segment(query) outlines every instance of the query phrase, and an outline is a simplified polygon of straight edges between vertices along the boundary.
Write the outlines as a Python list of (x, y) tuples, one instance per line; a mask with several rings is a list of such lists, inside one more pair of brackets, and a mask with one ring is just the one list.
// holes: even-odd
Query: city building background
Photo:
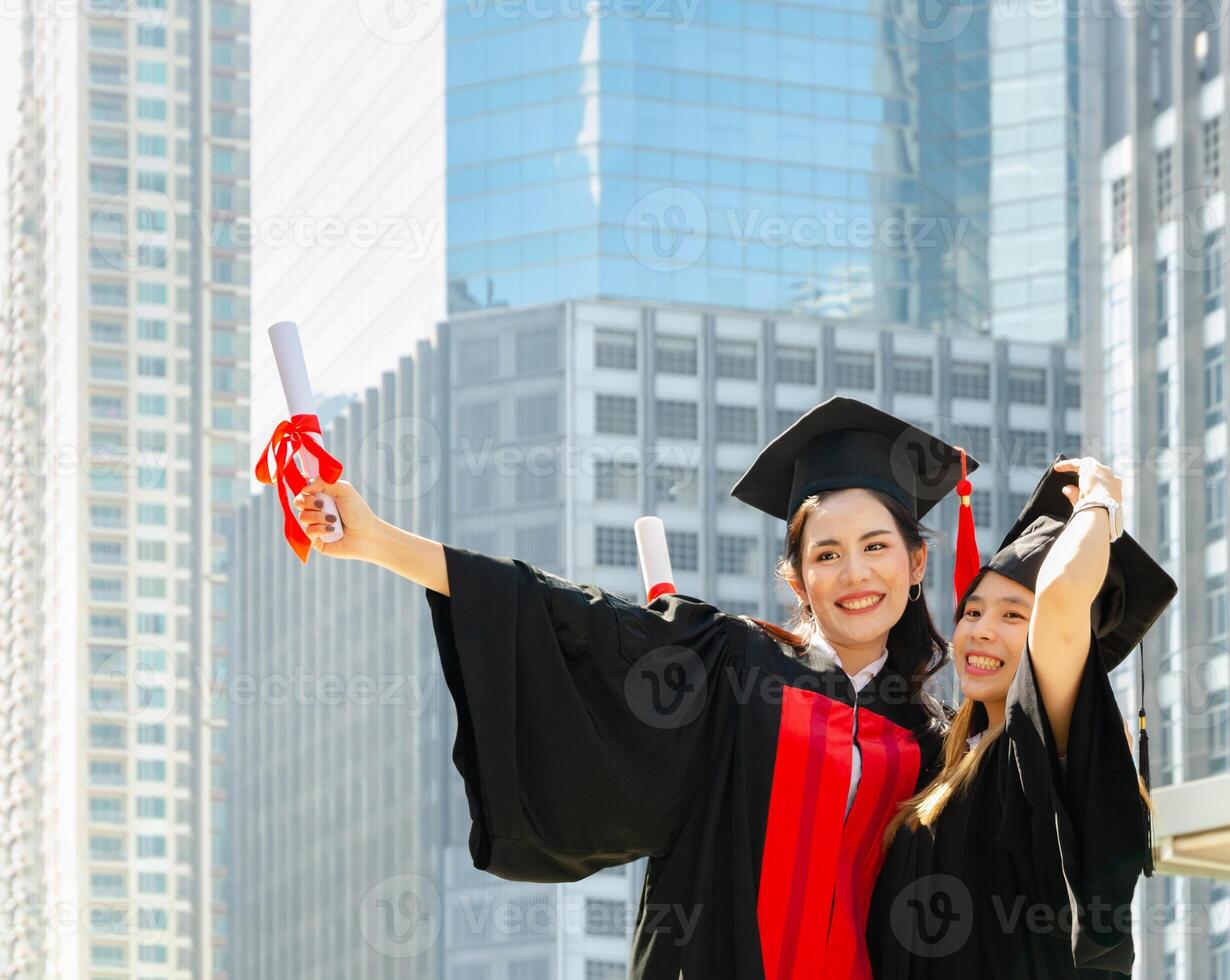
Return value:
[[(611, 6), (358, 1), (343, 8), (268, 0), (93, 0), (64, 8), (22, 0), (0, 35), (20, 57), (0, 76), (6, 179), (0, 346), (0, 488), (12, 512), (0, 559), (0, 978), (434, 977), (467, 980), (611, 980), (623, 976), (644, 873), (640, 862), (564, 886), (504, 882), (471, 867), (468, 805), (450, 757), (454, 728), (421, 588), (371, 567), (314, 557), (305, 568), (283, 543), (277, 498), (252, 480), (252, 463), (286, 407), (264, 330), (275, 320), (298, 320), (328, 442), (380, 515), (417, 532), (641, 597), (631, 522), (646, 512), (664, 517), (680, 588), (732, 611), (784, 621), (790, 606), (771, 578), (782, 528), (728, 496), (758, 447), (825, 396), (849, 393), (934, 429), (981, 459), (973, 497), (982, 553), (993, 550), (1055, 451), (1096, 453), (1124, 476), (1128, 528), (1181, 585), (1144, 647), (1161, 861), (1135, 901), (1138, 978), (1230, 979), (1230, 731), (1226, 578), (1225, 95), (1223, 6), (988, 4), (715, 2)], [(955, 507), (935, 510), (927, 595), (938, 623), (950, 612)], [(1112, 675), (1125, 720), (1137, 713), (1136, 657)]]

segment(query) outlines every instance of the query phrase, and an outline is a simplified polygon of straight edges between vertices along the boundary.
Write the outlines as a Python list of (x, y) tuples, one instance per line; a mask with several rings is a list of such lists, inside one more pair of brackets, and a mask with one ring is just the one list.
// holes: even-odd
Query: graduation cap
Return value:
[[(1125, 531), (1111, 544), (1106, 579), (1091, 608), (1091, 621), (1107, 672), (1121, 663), (1136, 646), (1141, 645), (1140, 662), (1138, 768), (1147, 791), (1150, 787), (1147, 720), (1144, 704), (1144, 663), (1143, 638), (1177, 593), (1177, 585), (1168, 573)], [(1072, 504), (1063, 493), (1063, 486), (1079, 484), (1078, 473), (1054, 471), (1054, 463), (1071, 458), (1060, 452), (1053, 460), (993, 557), (984, 566), (1034, 591), (1042, 562), (1072, 513)], [(1153, 847), (1151, 815), (1145, 807), (1148, 844), (1144, 875), (1153, 875)]]
[[(730, 492), (733, 497), (787, 522), (809, 496), (824, 491), (857, 487), (884, 491), (903, 504), (911, 514), (920, 519), (958, 485), (963, 476), (961, 451), (928, 432), (857, 399), (835, 396), (812, 408), (766, 445)], [(980, 464), (972, 457), (964, 455), (967, 473)]]
[[(1111, 546), (1106, 578), (1091, 610), (1092, 623), (1107, 672), (1121, 663), (1139, 643), (1177, 593), (1177, 585), (1161, 566), (1148, 555), (1135, 539), (1125, 532)], [(1064, 486), (1078, 484), (1077, 473), (1054, 471), (1054, 463), (1071, 458), (1059, 452), (1030, 496), (1024, 508), (990, 560), (983, 566), (1033, 590), (1044, 558), (1071, 516), (1073, 505), (1061, 491)]]

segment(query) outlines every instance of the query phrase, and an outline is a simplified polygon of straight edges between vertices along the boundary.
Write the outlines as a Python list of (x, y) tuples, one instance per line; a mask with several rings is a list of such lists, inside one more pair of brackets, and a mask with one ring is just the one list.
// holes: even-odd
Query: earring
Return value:
[(922, 591), (922, 584), (921, 579), (918, 583), (914, 583), (918, 586), (918, 594), (916, 595), (913, 594), (913, 587), (911, 587), (909, 598), (913, 601), (917, 601), (921, 597)]

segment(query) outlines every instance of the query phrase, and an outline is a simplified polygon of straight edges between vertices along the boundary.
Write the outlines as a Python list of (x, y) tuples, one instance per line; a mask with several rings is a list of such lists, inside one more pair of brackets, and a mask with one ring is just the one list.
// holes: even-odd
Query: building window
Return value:
[(586, 922), (585, 931), (587, 935), (624, 937), (630, 934), (627, 903), (622, 901), (587, 898), (585, 902), (585, 912)]
[(1081, 405), (1081, 395), (1080, 374), (1078, 370), (1067, 369), (1064, 376), (1064, 408), (1069, 409), (1079, 409)]
[(991, 432), (988, 426), (965, 425), (964, 433), (967, 438), (967, 444), (964, 448), (982, 463), (990, 462), (991, 450)]
[(548, 980), (550, 971), (548, 961), (540, 959), (535, 960), (516, 960), (509, 962), (508, 980)]
[(757, 408), (750, 406), (717, 405), (716, 410), (716, 437), (719, 442), (754, 444), (758, 442), (758, 431)]
[(546, 472), (536, 472), (531, 468), (524, 468), (517, 472), (515, 482), (515, 501), (519, 504), (540, 504), (556, 500), (558, 496), (558, 471), (553, 466)]
[(699, 536), (696, 532), (678, 531), (667, 531), (667, 545), (673, 568), (688, 571), (696, 571), (699, 567)]
[(1223, 307), (1224, 285), (1224, 229), (1216, 228), (1205, 237), (1202, 276), (1205, 314)]
[(1225, 575), (1208, 576), (1205, 583), (1206, 589), (1205, 607), (1206, 631), (1208, 642), (1216, 644), (1225, 639), (1227, 632), (1227, 595)]
[(988, 364), (983, 363), (953, 360), (951, 369), (952, 385), (952, 397), (986, 401), (990, 399), (990, 369)]
[(627, 968), (624, 962), (618, 961), (587, 960), (585, 962), (585, 973), (584, 980), (625, 980)]
[(1230, 762), (1230, 712), (1225, 687), (1209, 691), (1207, 708), (1208, 716), (1207, 775), (1212, 776), (1226, 771)]
[(696, 468), (692, 467), (662, 465), (655, 468), (653, 472), (656, 499), (659, 503), (690, 507), (695, 507), (698, 503), (698, 485)]
[(1171, 200), (1173, 180), (1172, 153), (1172, 147), (1165, 147), (1156, 154), (1156, 205), (1159, 216), (1164, 212)]
[(596, 394), (595, 415), (595, 428), (597, 433), (635, 436), (637, 432), (637, 399), (633, 396), (623, 396), (604, 394)]
[(90, 192), (98, 194), (114, 195), (124, 193), (127, 189), (128, 171), (126, 167), (91, 164), (89, 170)]
[(105, 282), (91, 281), (89, 287), (91, 304), (99, 306), (122, 307), (127, 307), (127, 282)]
[(1167, 256), (1156, 263), (1155, 296), (1155, 316), (1158, 338), (1165, 337), (1169, 334), (1169, 321), (1171, 304), (1169, 295), (1170, 285), (1169, 268), (1170, 264)]
[(699, 435), (698, 424), (698, 405), (694, 402), (659, 399), (656, 403), (656, 421), (657, 435), (662, 438), (671, 438), (689, 440), (697, 440)]
[(465, 403), (458, 406), (458, 435), (461, 440), (479, 444), (498, 438), (498, 402), (494, 400)]
[(556, 326), (523, 330), (517, 333), (515, 345), (515, 357), (516, 371), (519, 376), (537, 375), (558, 371), (559, 361), (559, 332)]
[(871, 352), (837, 350), (834, 357), (835, 385), (840, 388), (847, 388), (861, 390), (873, 390), (875, 386), (875, 354)]
[(718, 468), (715, 473), (715, 480), (716, 502), (718, 506), (733, 504), (737, 500), (731, 495), (731, 491), (743, 474), (744, 470), (724, 469)]
[(1171, 514), (1170, 483), (1162, 481), (1158, 483), (1157, 495), (1157, 527), (1158, 549), (1157, 558), (1162, 561), (1168, 561), (1171, 557), (1172, 529)]
[(1111, 191), (1112, 246), (1113, 252), (1117, 253), (1127, 247), (1129, 240), (1129, 205), (1127, 187), (1127, 177), (1113, 181)]
[(468, 384), (489, 381), (496, 377), (496, 371), (498, 344), (494, 338), (468, 338), (461, 341), (458, 346), (458, 378), (460, 382)]
[(607, 328), (596, 328), (594, 346), (595, 367), (620, 370), (637, 370), (637, 359), (636, 336), (635, 331)]
[(757, 360), (756, 345), (754, 341), (746, 341), (726, 339), (718, 339), (716, 343), (715, 360), (715, 377), (748, 380), (755, 380), (757, 376)]
[(518, 528), (516, 532), (516, 553), (519, 558), (538, 568), (551, 569), (558, 567), (559, 556), (558, 525), (550, 525), (536, 527)]
[(717, 573), (722, 574), (755, 575), (756, 571), (754, 561), (756, 554), (757, 540), (754, 536), (718, 534), (717, 539)]
[(595, 471), (595, 500), (616, 500), (628, 502), (636, 502), (638, 492), (638, 475), (635, 461), (621, 460), (597, 460)]
[(89, 800), (89, 818), (91, 822), (106, 823), (122, 823), (124, 819), (124, 802), (123, 798), (103, 797), (95, 797), (91, 796)]
[(694, 337), (664, 334), (658, 334), (655, 339), (655, 368), (658, 373), (689, 375), (697, 375), (697, 342)]
[(894, 391), (898, 394), (931, 395), (933, 391), (933, 360), (928, 357), (895, 356), (893, 361), (894, 383)]
[(817, 383), (816, 350), (809, 347), (781, 345), (776, 350), (776, 380), (780, 383), (796, 384), (813, 386)]
[(1204, 350), (1204, 375), (1203, 384), (1205, 419), (1205, 427), (1209, 428), (1223, 421), (1225, 416), (1224, 405), (1225, 344), (1216, 344)]
[(1031, 467), (1042, 464), (1037, 461), (1049, 452), (1047, 433), (1043, 430), (1011, 430), (1010, 435), (1012, 446), (1012, 465)]
[(1216, 192), (1220, 179), (1220, 145), (1221, 141), (1220, 124), (1220, 116), (1204, 121), (1202, 125), (1202, 170), (1207, 192), (1211, 194)]
[(1225, 461), (1223, 457), (1206, 463), (1205, 471), (1205, 506), (1204, 511), (1205, 525), (1204, 532), (1209, 539), (1221, 536), (1224, 532), (1226, 505)]
[(1163, 448), (1169, 446), (1170, 428), (1170, 398), (1169, 369), (1158, 371), (1156, 380), (1157, 436), (1157, 445)]
[(1010, 402), (1024, 404), (1045, 405), (1047, 400), (1047, 372), (1045, 368), (1018, 366), (1010, 366), (1008, 380), (1008, 396)]
[(533, 439), (557, 435), (559, 427), (558, 392), (550, 392), (545, 394), (518, 397), (515, 404), (515, 431), (517, 439)]
[(633, 529), (626, 527), (611, 527), (595, 526), (595, 563), (600, 566), (634, 568), (638, 566), (638, 556)]

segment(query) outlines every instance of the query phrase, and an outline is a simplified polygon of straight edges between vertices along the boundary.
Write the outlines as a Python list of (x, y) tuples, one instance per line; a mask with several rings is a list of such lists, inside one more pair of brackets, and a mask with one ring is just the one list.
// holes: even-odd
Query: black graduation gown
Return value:
[[(842, 670), (815, 671), (790, 655), (760, 627), (692, 597), (670, 594), (645, 607), (591, 585), (578, 585), (521, 562), (445, 545), (451, 598), (426, 589), (443, 670), (459, 719), (452, 757), (465, 782), (472, 821), (469, 844), (475, 867), (506, 879), (543, 882), (579, 880), (603, 868), (649, 856), (634, 934), (629, 976), (642, 980), (801, 980), (832, 976), (870, 977), (864, 937), (874, 875), (884, 857), (877, 844), (895, 806), (935, 774), (941, 738), (928, 730), (928, 714), (905, 696), (905, 680), (887, 664), (856, 696)], [(856, 724), (863, 768), (853, 808), (845, 817)]]
[(1070, 726), (1065, 773), (1059, 759), (1027, 646), (1008, 693), (1004, 732), (987, 751), (969, 794), (948, 804), (932, 828), (902, 829), (892, 844), (875, 889), (867, 932), (876, 980), (966, 977), (994, 980), (1105, 978), (1130, 973), (1134, 956), (1129, 905), (1146, 857), (1147, 829), (1131, 747), (1093, 634)]

